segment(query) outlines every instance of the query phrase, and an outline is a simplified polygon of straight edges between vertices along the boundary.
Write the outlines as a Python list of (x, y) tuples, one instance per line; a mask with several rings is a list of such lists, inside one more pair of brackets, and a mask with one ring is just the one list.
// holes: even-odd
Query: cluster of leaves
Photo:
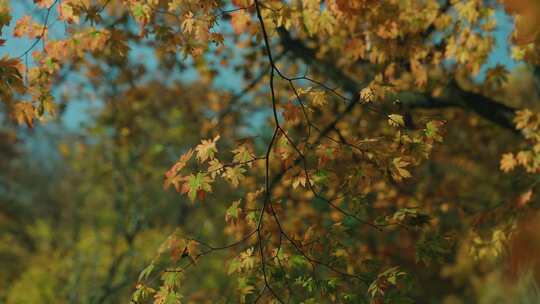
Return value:
[[(8, 117), (28, 127), (55, 114), (59, 101), (53, 91), (63, 75), (84, 75), (89, 81), (80, 89), (105, 102), (95, 127), (86, 129), (94, 138), (75, 146), (62, 145), (63, 157), (84, 177), (76, 193), (96, 202), (86, 209), (104, 208), (103, 214), (90, 213), (92, 221), (104, 225), (82, 225), (82, 235), (111, 233), (110, 259), (97, 275), (105, 281), (91, 298), (94, 303), (114, 298), (112, 293), (135, 280), (132, 303), (218, 302), (222, 301), (280, 303), (413, 303), (415, 298), (437, 299), (463, 291), (463, 301), (471, 301), (476, 293), (467, 280), (490, 274), (481, 267), (493, 262), (488, 257), (501, 257), (516, 227), (514, 219), (537, 206), (531, 202), (536, 183), (516, 186), (493, 172), (503, 146), (517, 142), (509, 135), (496, 134), (502, 131), (455, 110), (424, 112), (416, 108), (459, 107), (509, 129), (513, 122), (534, 148), (503, 155), (499, 168), (507, 173), (518, 165), (535, 175), (540, 167), (540, 116), (528, 110), (516, 112), (497, 101), (509, 80), (509, 71), (500, 66), (487, 70), (485, 82), (477, 79), (493, 50), (499, 3), (476, 0), (425, 1), (319, 0), (234, 0), (230, 3), (214, 0), (35, 0), (34, 5), (46, 14), (43, 24), (30, 16), (17, 17), (11, 39), (31, 39), (31, 47), (18, 57), (0, 58), (0, 96)], [(538, 63), (538, 1), (501, 1), (508, 12), (516, 17), (514, 58), (533, 65)], [(141, 238), (155, 244), (156, 236), (141, 236), (146, 230), (166, 234), (172, 231), (168, 221), (172, 209), (180, 212), (179, 229), (170, 235), (138, 278), (133, 277), (135, 253), (151, 251), (137, 242)], [(179, 191), (181, 202), (172, 207), (154, 187), (165, 171), (163, 187)], [(147, 47), (155, 57), (155, 78), (147, 65), (134, 63), (133, 52)], [(230, 79), (233, 72), (245, 89), (224, 94), (216, 83), (220, 75)], [(182, 83), (173, 81), (187, 66), (197, 73), (199, 79), (185, 91)], [(414, 287), (414, 281), (441, 282), (449, 277), (462, 279), (430, 290)], [(0, 1), (0, 29), (12, 22), (7, 1)], [(51, 18), (65, 23), (66, 32), (56, 39)], [(516, 204), (504, 204), (523, 191)], [(67, 251), (73, 260), (81, 250)], [(74, 244), (83, 243), (77, 231)], [(59, 99), (75, 99), (68, 93)]]
[(540, 115), (529, 110), (524, 110), (522, 111), (518, 111), (515, 118), (516, 128), (521, 131), (524, 137), (530, 142), (532, 147), (530, 149), (522, 150), (516, 153), (507, 153), (501, 156), (500, 169), (505, 172), (509, 172), (518, 166), (523, 167), (528, 173), (538, 173), (540, 169)]
[(198, 172), (187, 176), (182, 176), (180, 173), (191, 159), (194, 153), (192, 149), (188, 151), (180, 157), (179, 161), (166, 173), (164, 188), (167, 189), (170, 185), (174, 185), (176, 191), (186, 194), (192, 202), (197, 197), (203, 199), (206, 193), (212, 192), (211, 185), (217, 177), (221, 177), (228, 181), (232, 187), (238, 187), (239, 183), (245, 178), (246, 167), (250, 167), (252, 163), (258, 159), (252, 153), (247, 145), (240, 145), (232, 151), (233, 155), (232, 161), (227, 164), (222, 164), (216, 157), (217, 149), (216, 144), (220, 135), (211, 140), (202, 140), (201, 144), (195, 147), (196, 160), (201, 165), (208, 164), (207, 170)]

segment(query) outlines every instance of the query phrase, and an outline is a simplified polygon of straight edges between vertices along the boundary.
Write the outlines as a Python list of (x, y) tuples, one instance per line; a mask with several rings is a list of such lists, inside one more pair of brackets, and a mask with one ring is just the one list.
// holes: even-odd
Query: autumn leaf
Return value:
[(180, 157), (180, 159), (166, 172), (165, 177), (164, 184), (163, 186), (165, 190), (169, 188), (171, 184), (175, 186), (177, 192), (180, 192), (180, 184), (183, 180), (182, 176), (178, 174), (186, 165), (191, 158), (193, 154), (193, 150), (190, 149)]
[(204, 173), (200, 172), (195, 175), (192, 174), (187, 177), (187, 183), (184, 183), (182, 190), (182, 193), (187, 193), (188, 197), (193, 202), (199, 193), (200, 192), (212, 192), (212, 188), (210, 184), (212, 179)]
[(411, 66), (411, 70), (413, 75), (415, 79), (415, 84), (419, 87), (423, 87), (427, 84), (428, 80), (428, 74), (426, 69), (418, 60), (414, 59), (410, 62)]
[(532, 121), (533, 123), (534, 121), (534, 117), (536, 116), (533, 112), (528, 109), (524, 109), (524, 110), (517, 111), (514, 120), (517, 129), (522, 130), (530, 127)]
[(527, 192), (521, 194), (519, 197), (517, 201), (517, 205), (518, 207), (522, 207), (529, 203), (533, 195), (533, 191), (532, 190), (528, 190)]
[(217, 159), (213, 158), (215, 159), (210, 160), (208, 164), (209, 164), (208, 168), (208, 172), (212, 178), (214, 178), (218, 175), (222, 173), (224, 169), (224, 165)]
[(196, 21), (195, 20), (192, 12), (188, 12), (184, 17), (183, 21), (182, 22), (182, 28), (183, 32), (189, 34), (193, 33), (196, 25)]
[(251, 22), (251, 18), (249, 14), (244, 10), (240, 10), (231, 14), (231, 24), (236, 34), (239, 35), (245, 32), (247, 27), (248, 27)]
[(309, 93), (310, 96), (313, 104), (315, 106), (323, 106), (327, 103), (327, 99), (325, 91), (319, 90), (314, 90)]
[(500, 163), (500, 169), (504, 172), (508, 172), (512, 170), (513, 170), (517, 163), (512, 153), (505, 153), (507, 154), (503, 154)]
[(217, 152), (216, 142), (219, 140), (220, 136), (218, 134), (214, 139), (210, 140), (202, 140), (200, 144), (195, 148), (195, 150), (197, 154), (196, 156), (199, 162), (202, 163), (209, 159), (212, 160)]
[(405, 125), (404, 119), (402, 115), (396, 114), (392, 114), (388, 115), (388, 122), (391, 126), (396, 127), (404, 127)]
[(20, 102), (16, 103), (14, 108), (13, 115), (14, 116), (17, 123), (21, 124), (25, 123), (28, 127), (33, 128), (33, 120), (35, 116), (35, 111), (34, 107), (31, 103), (27, 102)]
[(240, 214), (242, 210), (239, 206), (241, 202), (241, 200), (237, 200), (232, 203), (232, 204), (227, 210), (226, 212), (225, 219), (227, 223), (232, 222), (238, 220)]
[(36, 38), (40, 38), (42, 35), (47, 36), (47, 27), (44, 28), (43, 25), (37, 23), (33, 21), (32, 17), (27, 15), (17, 20), (13, 33), (13, 37), (26, 37), (32, 39)]
[[(254, 156), (246, 145), (240, 145), (232, 151), (234, 155), (233, 160), (236, 164), (245, 164), (255, 158), (254, 157)], [(246, 164), (249, 165), (251, 164)]]
[(224, 176), (231, 184), (234, 188), (238, 187), (239, 183), (244, 177), (244, 175), (243, 175), (246, 171), (245, 169), (239, 166), (236, 166), (232, 167), (227, 167), (225, 171)]
[(431, 121), (426, 124), (425, 132), (426, 136), (426, 137), (435, 141), (442, 142), (443, 139), (441, 135), (441, 130), (444, 123), (443, 121)]
[(401, 157), (397, 157), (392, 160), (392, 166), (391, 173), (392, 171), (392, 176), (396, 181), (400, 181), (405, 178), (409, 178), (412, 177), (411, 173), (406, 169), (404, 168), (407, 167), (410, 163), (406, 161), (404, 161)]
[(283, 112), (283, 116), (288, 123), (293, 124), (297, 123), (300, 121), (301, 113), (300, 107), (296, 106), (292, 102), (288, 102), (283, 106), (284, 110)]
[(2, 35), (3, 26), (4, 27), (10, 24), (12, 18), (10, 13), (10, 9), (8, 1), (4, 0), (0, 0), (0, 35)]
[(170, 240), (168, 247), (169, 245), (169, 247), (171, 258), (173, 261), (177, 261), (184, 257), (186, 255), (187, 251), (187, 245), (186, 240), (174, 237), (174, 238)]
[(145, 299), (156, 292), (157, 291), (153, 289), (142, 284), (137, 284), (135, 288), (136, 289), (132, 296), (132, 301), (136, 302), (136, 303), (141, 301)]
[(80, 19), (80, 9), (76, 0), (63, 0), (60, 4), (58, 8), (59, 14), (59, 19), (65, 21), (69, 23), (79, 23)]
[(359, 95), (362, 102), (371, 102), (375, 99), (375, 95), (372, 88), (368, 86), (361, 90)]
[(163, 286), (155, 293), (154, 298), (154, 304), (179, 304), (182, 297), (176, 291), (172, 290), (171, 289), (164, 286)]
[(307, 183), (307, 177), (305, 173), (305, 172), (302, 171), (301, 173), (294, 178), (292, 183), (293, 189), (295, 189), (299, 186), (305, 187)]
[(521, 151), (519, 152), (518, 152), (515, 158), (518, 164), (524, 166), (528, 166), (528, 165), (532, 160), (533, 156), (531, 152), (529, 151)]
[(187, 244), (187, 251), (193, 262), (196, 262), (197, 259), (201, 253), (199, 246), (199, 242), (198, 242), (194, 240), (190, 240)]
[(22, 68), (20, 60), (15, 58), (10, 58), (6, 56), (0, 58), (0, 98), (10, 103), (15, 96), (15, 94), (21, 94), (25, 93), (26, 89), (20, 69)]

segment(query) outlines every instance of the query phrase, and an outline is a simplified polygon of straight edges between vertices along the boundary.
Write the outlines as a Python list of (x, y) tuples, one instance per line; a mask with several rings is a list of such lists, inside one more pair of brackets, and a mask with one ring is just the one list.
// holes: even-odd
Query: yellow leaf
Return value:
[(409, 162), (405, 161), (400, 157), (397, 157), (393, 159), (392, 163), (393, 167), (391, 171), (392, 175), (392, 176), (396, 181), (400, 181), (404, 178), (408, 178), (412, 177), (411, 173), (406, 169), (405, 169), (409, 164)]
[(388, 115), (388, 122), (391, 126), (396, 127), (404, 127), (405, 125), (404, 119), (402, 115), (396, 114), (392, 114)]
[(245, 32), (251, 21), (251, 18), (249, 14), (244, 10), (240, 10), (235, 12), (231, 15), (231, 24), (236, 34), (239, 35)]
[(35, 116), (35, 111), (34, 107), (31, 103), (27, 102), (20, 102), (16, 104), (15, 103), (14, 112), (13, 114), (15, 119), (19, 124), (26, 123), (27, 127), (33, 128), (33, 120)]
[(220, 136), (218, 134), (214, 139), (210, 140), (202, 140), (200, 144), (195, 148), (197, 155), (197, 159), (202, 163), (209, 159), (213, 159), (217, 150), (216, 143), (218, 139), (219, 141)]
[(513, 170), (517, 163), (517, 162), (512, 153), (507, 153), (503, 155), (500, 162), (500, 169), (504, 172), (508, 172), (512, 170)]
[(187, 250), (191, 259), (195, 262), (198, 257), (201, 253), (199, 248), (199, 244), (198, 242), (194, 240), (190, 240), (187, 245)]

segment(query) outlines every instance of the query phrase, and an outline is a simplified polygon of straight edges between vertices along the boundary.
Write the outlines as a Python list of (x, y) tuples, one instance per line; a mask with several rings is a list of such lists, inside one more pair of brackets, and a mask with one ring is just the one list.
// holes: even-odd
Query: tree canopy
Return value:
[[(0, 303), (447, 303), (540, 303), (540, 255), (538, 186), (540, 167), (540, 1), (510, 0), (68, 0), (0, 1), (0, 47), (10, 51), (0, 59), (0, 269)], [(85, 122), (69, 131), (62, 120), (74, 115), (84, 116)], [(511, 24), (507, 37), (500, 24)]]

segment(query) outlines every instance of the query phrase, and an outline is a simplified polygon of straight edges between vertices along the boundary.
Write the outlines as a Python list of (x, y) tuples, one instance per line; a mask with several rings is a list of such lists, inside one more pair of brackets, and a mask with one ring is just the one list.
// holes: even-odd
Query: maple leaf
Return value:
[(254, 249), (252, 248), (248, 248), (248, 249), (240, 254), (241, 266), (244, 269), (252, 269), (255, 267), (256, 259), (253, 255), (254, 251)]
[(507, 154), (503, 154), (500, 163), (500, 169), (504, 172), (508, 172), (512, 170), (513, 170), (517, 163), (517, 162), (512, 153), (505, 153)]
[(195, 24), (195, 19), (193, 18), (193, 14), (192, 12), (188, 12), (184, 17), (184, 19), (181, 25), (182, 27), (183, 32), (189, 34), (194, 32)]
[(200, 144), (195, 148), (199, 162), (202, 163), (209, 159), (214, 159), (215, 155), (217, 151), (216, 143), (219, 139), (220, 137), (218, 134), (214, 139), (210, 140), (202, 140)]
[(234, 12), (231, 16), (231, 24), (236, 34), (239, 35), (245, 32), (247, 27), (248, 27), (251, 22), (251, 16), (243, 10), (241, 10)]
[(27, 37), (31, 39), (40, 38), (43, 34), (43, 36), (47, 37), (47, 27), (44, 28), (43, 25), (37, 23), (33, 21), (32, 17), (27, 15), (17, 20), (13, 33), (13, 37)]
[(396, 181), (400, 181), (405, 178), (409, 178), (412, 177), (411, 173), (406, 169), (404, 168), (407, 167), (410, 163), (406, 161), (404, 161), (401, 157), (397, 157), (393, 159), (392, 164), (392, 171), (391, 169), (392, 176)]
[(404, 127), (405, 125), (404, 119), (402, 115), (396, 114), (392, 114), (388, 115), (388, 122), (391, 126), (396, 127)]
[(182, 190), (182, 193), (187, 193), (187, 194), (192, 203), (200, 192), (212, 192), (212, 190), (210, 182), (212, 182), (212, 179), (204, 173), (200, 172), (195, 175), (192, 174), (187, 177), (187, 183), (184, 183)]
[(164, 190), (166, 190), (172, 185), (174, 185), (176, 191), (179, 192), (181, 191), (181, 184), (184, 180), (184, 177), (180, 175), (173, 174), (172, 172), (168, 171), (165, 176), (164, 184), (163, 186)]
[(187, 244), (187, 251), (193, 262), (196, 262), (197, 258), (200, 256), (201, 252), (199, 246), (199, 242), (198, 242), (194, 240), (190, 240)]
[(371, 102), (374, 100), (375, 96), (374, 92), (372, 88), (368, 86), (369, 87), (366, 87), (360, 91), (360, 97), (361, 101), (366, 102)]
[(232, 151), (234, 155), (233, 160), (235, 163), (239, 164), (243, 164), (248, 162), (254, 158), (253, 154), (250, 151), (246, 145), (240, 145), (240, 146), (233, 150)]
[(487, 73), (486, 74), (486, 79), (497, 86), (500, 86), (507, 81), (509, 72), (505, 66), (501, 64), (497, 64), (495, 67), (488, 69)]
[(214, 178), (224, 170), (224, 166), (219, 160), (214, 158), (215, 159), (213, 159), (209, 161), (208, 172), (212, 178)]
[(171, 239), (169, 243), (169, 247), (171, 258), (173, 261), (177, 261), (184, 257), (187, 251), (187, 247), (186, 240), (182, 239), (177, 239), (176, 237), (172, 239)]
[(292, 102), (288, 102), (284, 107), (283, 116), (288, 123), (294, 124), (300, 121), (301, 113), (301, 111), (299, 107), (294, 105)]
[(305, 172), (302, 171), (300, 174), (293, 179), (293, 184), (292, 182), (293, 189), (295, 189), (299, 186), (305, 187), (307, 183), (307, 177), (305, 173)]
[(411, 60), (410, 63), (411, 67), (411, 71), (414, 76), (415, 80), (415, 84), (419, 87), (424, 87), (427, 83), (428, 79), (428, 75), (427, 71), (423, 65), (417, 60)]
[(533, 157), (531, 152), (529, 151), (521, 151), (517, 153), (516, 157), (517, 163), (523, 166), (527, 166), (532, 160)]
[(444, 121), (431, 121), (426, 124), (425, 132), (426, 136), (426, 137), (431, 139), (435, 141), (441, 142), (443, 139), (441, 135), (440, 136), (442, 126), (444, 125)]
[(514, 119), (514, 123), (516, 124), (516, 128), (520, 130), (528, 128), (534, 116), (535, 116), (533, 112), (528, 109), (524, 109), (526, 110), (521, 110), (516, 112), (516, 115)]
[(315, 90), (317, 91), (312, 91), (311, 90), (310, 95), (312, 102), (315, 106), (322, 106), (326, 104), (327, 102), (326, 94), (325, 92), (320, 90)]
[(2, 33), (3, 27), (9, 25), (11, 21), (12, 18), (10, 14), (10, 10), (8, 2), (4, 0), (0, 0), (0, 36)]
[(20, 102), (16, 104), (15, 105), (13, 115), (14, 116), (16, 121), (20, 124), (25, 123), (28, 127), (33, 128), (33, 120), (35, 116), (35, 109), (33, 105), (31, 103), (27, 102)]
[(243, 173), (247, 172), (246, 171), (245, 169), (239, 166), (235, 166), (237, 167), (228, 167), (224, 173), (224, 177), (230, 181), (231, 185), (235, 188), (239, 185), (240, 179), (241, 181), (244, 177)]
[(182, 182), (184, 178), (180, 175), (177, 174), (185, 167), (187, 163), (191, 158), (193, 154), (193, 150), (190, 149), (180, 157), (180, 159), (167, 171), (165, 175), (164, 187), (165, 191), (171, 184), (175, 186), (176, 191), (179, 192), (180, 190), (180, 182)]
[(0, 59), (0, 97), (4, 97), (4, 98), (9, 100), (13, 96), (14, 90), (16, 93), (23, 94), (26, 90), (26, 88), (20, 71), (22, 67), (19, 59), (13, 58), (9, 58), (5, 56)]
[(154, 304), (176, 304), (181, 303), (181, 295), (176, 292), (165, 286), (161, 286), (161, 287), (158, 292), (154, 295)]
[(31, 21), (31, 16), (23, 16), (23, 17), (17, 20), (16, 23), (13, 33), (13, 36), (16, 37), (20, 37), (24, 36), (26, 32), (27, 32), (30, 25), (29, 25)]
[(59, 20), (63, 20), (66, 21), (71, 24), (72, 23), (78, 23), (80, 20), (80, 15), (79, 17), (80, 10), (77, 6), (77, 3), (73, 0), (63, 0), (58, 7), (59, 15)]
[(231, 206), (227, 209), (225, 217), (226, 222), (228, 223), (232, 221), (236, 221), (239, 217), (239, 213), (240, 214), (242, 210), (239, 206), (241, 202), (240, 198), (239, 200), (234, 201)]
[(145, 286), (141, 284), (137, 284), (135, 288), (136, 288), (135, 292), (133, 293), (132, 300), (133, 301), (137, 303), (148, 297), (150, 295), (155, 293), (157, 291), (149, 287)]

